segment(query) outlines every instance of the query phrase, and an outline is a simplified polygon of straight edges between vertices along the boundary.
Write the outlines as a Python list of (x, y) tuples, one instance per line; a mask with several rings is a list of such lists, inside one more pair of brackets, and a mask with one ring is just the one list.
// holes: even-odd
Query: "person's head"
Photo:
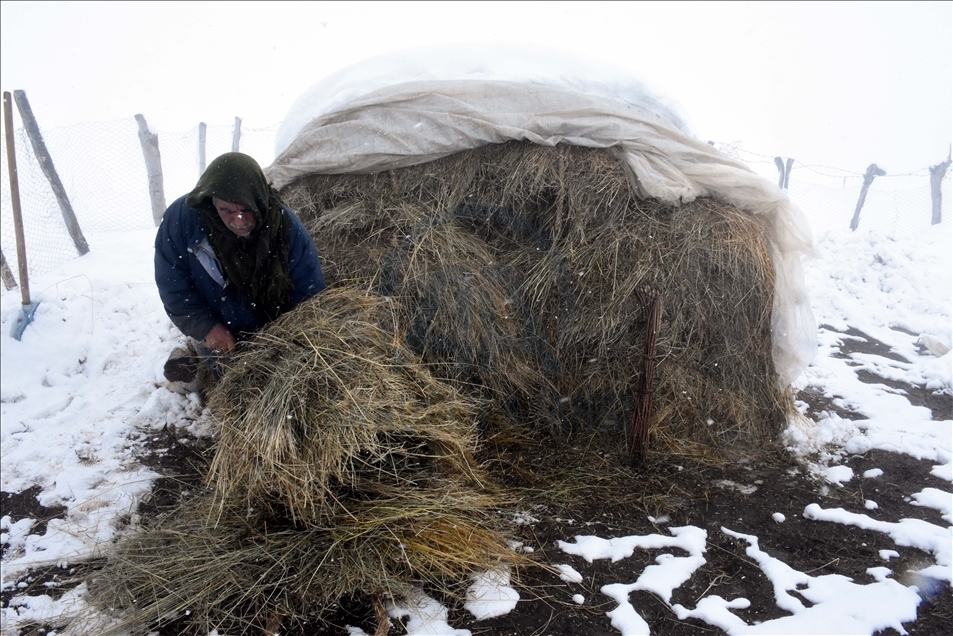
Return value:
[(232, 152), (219, 156), (210, 163), (193, 190), (186, 198), (186, 206), (198, 210), (202, 224), (226, 282), (225, 293), (240, 302), (248, 304), (250, 310), (263, 319), (273, 320), (290, 306), (295, 287), (290, 275), (289, 255), (292, 217), (286, 213), (279, 194), (271, 187), (257, 162), (247, 155)]
[(251, 157), (241, 153), (233, 152), (221, 155), (211, 162), (186, 200), (186, 204), (190, 207), (203, 210), (213, 218), (217, 216), (231, 233), (239, 237), (249, 237), (260, 228), (269, 210), (269, 185), (258, 163)]
[(242, 237), (246, 237), (250, 235), (257, 225), (256, 213), (241, 204), (228, 202), (212, 196), (212, 202), (219, 217), (227, 228), (236, 235)]

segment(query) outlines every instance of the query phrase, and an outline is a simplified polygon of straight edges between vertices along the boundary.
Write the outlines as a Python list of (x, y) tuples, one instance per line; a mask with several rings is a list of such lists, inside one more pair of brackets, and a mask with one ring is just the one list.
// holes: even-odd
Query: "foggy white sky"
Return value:
[(873, 161), (892, 174), (909, 172), (945, 159), (953, 136), (953, 3), (934, 3), (492, 3), (281, 3), (176, 3), (2, 2), (2, 89), (25, 89), (42, 128), (125, 118), (141, 111), (158, 131), (184, 131), (200, 122), (229, 126), (237, 115), (248, 129), (279, 123), (295, 99), (319, 78), (370, 56), (422, 45), (467, 42), (533, 43), (612, 62), (637, 74), (662, 95), (680, 105), (700, 139), (741, 143), (746, 150), (861, 172)]

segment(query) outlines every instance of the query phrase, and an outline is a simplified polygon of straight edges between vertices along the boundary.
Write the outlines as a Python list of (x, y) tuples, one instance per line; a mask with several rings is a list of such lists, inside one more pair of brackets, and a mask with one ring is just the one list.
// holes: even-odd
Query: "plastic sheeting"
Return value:
[(278, 189), (305, 174), (371, 173), (428, 162), (460, 151), (519, 139), (550, 146), (562, 143), (608, 149), (623, 162), (636, 193), (675, 205), (709, 196), (768, 219), (770, 248), (776, 275), (776, 286), (772, 318), (773, 359), (783, 387), (792, 383), (813, 359), (816, 351), (816, 327), (802, 273), (801, 256), (813, 250), (809, 222), (776, 185), (678, 128), (670, 112), (649, 97), (638, 103), (564, 87), (506, 81), (465, 79), (403, 82), (371, 91), (303, 122), (300, 113), (293, 119), (298, 130), (281, 130), (278, 137), (291, 140), (265, 172)]

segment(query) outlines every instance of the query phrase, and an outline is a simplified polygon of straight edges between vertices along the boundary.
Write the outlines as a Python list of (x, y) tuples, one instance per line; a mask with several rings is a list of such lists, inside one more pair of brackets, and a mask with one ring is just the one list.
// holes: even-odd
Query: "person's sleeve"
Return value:
[(326, 285), (321, 269), (319, 255), (312, 238), (298, 217), (286, 207), (285, 211), (292, 220), (289, 255), (289, 266), (290, 274), (294, 287), (292, 305), (295, 306), (307, 298), (316, 295), (325, 289)]
[(186, 335), (202, 341), (212, 328), (220, 322), (199, 292), (191, 270), (188, 248), (188, 233), (182, 219), (181, 202), (177, 201), (166, 211), (157, 233), (155, 248), (155, 281), (165, 310), (172, 322)]

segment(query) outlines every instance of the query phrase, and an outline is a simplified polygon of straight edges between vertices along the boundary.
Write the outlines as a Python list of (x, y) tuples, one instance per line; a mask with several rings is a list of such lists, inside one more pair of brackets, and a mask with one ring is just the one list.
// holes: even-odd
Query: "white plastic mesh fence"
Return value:
[[(84, 235), (154, 228), (148, 190), (148, 180), (135, 118), (114, 121), (85, 123), (42, 131), (43, 136)], [(51, 271), (78, 254), (67, 231), (57, 201), (35, 157), (25, 130), (15, 130), (18, 179), (30, 275)], [(869, 189), (861, 215), (858, 231), (875, 230), (892, 237), (915, 236), (930, 227), (932, 209), (929, 173), (925, 168), (913, 174), (880, 176)], [(827, 230), (848, 229), (862, 188), (863, 174), (829, 168), (825, 172), (795, 163), (788, 183), (791, 197), (810, 219), (815, 236)], [(200, 174), (198, 125), (187, 132), (157, 132), (162, 165), (166, 206), (193, 188)], [(15, 277), (18, 273), (6, 152), (2, 156), (2, 223), (0, 227), (0, 246)], [(241, 129), (239, 149), (265, 166), (272, 162), (278, 124), (265, 128)], [(232, 149), (234, 125), (210, 125), (206, 127), (205, 163)], [(721, 150), (744, 161), (765, 177), (778, 179), (772, 158), (744, 151), (736, 144), (716, 144)], [(945, 223), (951, 216), (950, 173), (942, 183), (942, 213)], [(878, 186), (898, 177), (913, 185), (907, 189), (885, 189)]]
[[(55, 197), (35, 158), (25, 130), (19, 129), (14, 132), (19, 196), (21, 209), (28, 266), (30, 274), (48, 271), (65, 261), (76, 257), (78, 253), (68, 233)], [(4, 151), (2, 155), (2, 194), (0, 198), (2, 213), (0, 220), (0, 244), (4, 256), (17, 280), (19, 276), (6, 148), (6, 139), (3, 135)]]
[[(167, 204), (190, 191), (195, 185), (200, 175), (199, 164), (199, 128), (197, 126), (191, 130), (179, 133), (158, 132), (166, 199)], [(271, 163), (274, 157), (274, 142), (278, 125), (269, 128), (241, 129), (239, 150), (253, 157), (264, 167)], [(224, 125), (207, 125), (206, 130), (205, 151), (206, 165), (216, 157), (232, 150), (234, 126)], [(143, 163), (141, 149), (139, 162)], [(151, 220), (151, 211), (147, 216)]]
[[(98, 233), (149, 229), (154, 227), (148, 189), (148, 178), (135, 118), (114, 121), (83, 123), (72, 126), (42, 130), (43, 138), (81, 229), (85, 236)], [(19, 189), (29, 273), (33, 275), (50, 271), (79, 255), (65, 227), (59, 206), (48, 181), (41, 170), (25, 130), (21, 128), (14, 131)], [(178, 133), (158, 132), (166, 206), (193, 188), (199, 176), (199, 125), (190, 130)], [(2, 168), (0, 200), (0, 247), (15, 277), (19, 277), (6, 150), (0, 153)], [(272, 160), (278, 125), (266, 128), (241, 129), (239, 149), (266, 167)], [(206, 163), (232, 149), (234, 125), (213, 125), (206, 128)]]
[[(878, 190), (872, 185), (867, 194), (859, 219), (857, 231), (877, 230), (887, 236), (897, 238), (909, 238), (921, 235), (931, 227), (932, 213), (931, 189), (928, 176), (923, 186), (908, 189), (887, 191)], [(815, 236), (830, 230), (841, 230), (849, 228), (863, 184), (855, 184), (839, 189), (804, 181), (797, 181), (792, 177), (789, 188), (791, 198), (808, 216)], [(948, 177), (941, 184), (941, 217), (949, 220), (951, 212), (951, 181)]]
[[(893, 238), (905, 238), (918, 236), (931, 227), (932, 221), (932, 203), (929, 167), (912, 173), (902, 174), (888, 174), (874, 179), (866, 195), (859, 219), (857, 231), (876, 231)], [(823, 166), (806, 166), (794, 160), (788, 182), (789, 197), (809, 218), (815, 237), (827, 231), (849, 229), (863, 185), (864, 173)], [(736, 144), (714, 144), (722, 151), (745, 162), (757, 172), (777, 183), (779, 179), (779, 171), (772, 157), (746, 151)], [(941, 185), (941, 214), (945, 224), (951, 219), (951, 171), (948, 171)]]

